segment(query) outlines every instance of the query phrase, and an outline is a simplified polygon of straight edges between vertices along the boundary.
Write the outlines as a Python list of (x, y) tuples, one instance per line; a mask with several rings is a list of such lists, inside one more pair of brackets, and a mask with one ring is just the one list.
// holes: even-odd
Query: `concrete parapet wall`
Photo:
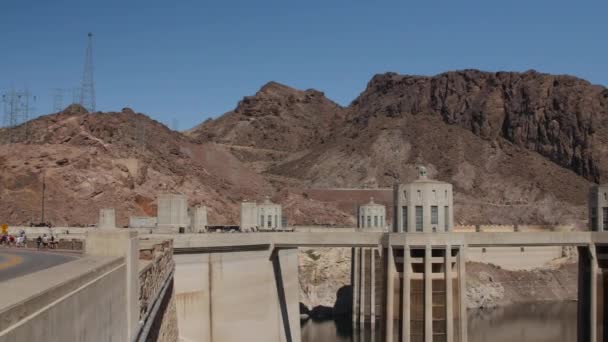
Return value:
[[(0, 312), (0, 342), (36, 341), (127, 341), (129, 337), (124, 303), (126, 299), (126, 266), (123, 258), (88, 257), (46, 270), (10, 280), (3, 283), (3, 289), (0, 293), (0, 301), (3, 307)], [(103, 308), (106, 314), (100, 315), (98, 308)]]
[(559, 231), (572, 231), (575, 229), (574, 225), (569, 224), (567, 225), (529, 225), (524, 224), (520, 225), (458, 225), (454, 227), (454, 232), (536, 232)]
[(516, 226), (514, 225), (479, 225), (479, 231), (482, 232), (515, 232), (516, 230)]
[(575, 230), (575, 226), (571, 224), (568, 224), (564, 225), (518, 225), (517, 227), (519, 232), (535, 232), (554, 231), (558, 232), (569, 231), (573, 231)]
[(293, 229), (296, 232), (317, 232), (321, 233), (326, 232), (355, 232), (359, 229), (356, 227), (336, 227), (316, 226), (294, 226)]
[(477, 226), (473, 225), (456, 225), (454, 228), (454, 232), (460, 232), (473, 233), (477, 231)]
[(157, 224), (157, 217), (141, 216), (131, 216), (129, 219), (129, 228), (155, 228)]
[(172, 240), (143, 240), (140, 247), (136, 232), (124, 229), (87, 230), (86, 241), (80, 240), (71, 241), (73, 248), (85, 248), (83, 257), (71, 262), (3, 282), (0, 294), (0, 342), (37, 341), (130, 341), (137, 336), (137, 341), (151, 341), (174, 342), (178, 341), (177, 318), (173, 287), (174, 266)]

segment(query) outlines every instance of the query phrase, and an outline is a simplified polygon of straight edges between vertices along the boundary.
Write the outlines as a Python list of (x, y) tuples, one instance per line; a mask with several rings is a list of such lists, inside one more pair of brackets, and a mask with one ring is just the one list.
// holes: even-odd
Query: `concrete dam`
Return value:
[[(247, 229), (238, 233), (206, 233), (184, 230), (170, 219), (158, 218), (168, 231), (143, 228), (115, 229), (113, 210), (103, 210), (100, 228), (56, 229), (60, 238), (72, 237), (70, 246), (83, 251), (79, 259), (2, 283), (0, 314), (0, 342), (49, 340), (54, 341), (212, 341), (220, 342), (259, 341), (301, 342), (300, 330), (298, 248), (339, 247), (351, 249), (351, 319), (355, 326), (368, 325), (381, 332), (385, 342), (468, 342), (466, 283), (466, 261), (478, 251), (488, 248), (545, 248), (570, 246), (578, 250), (578, 282), (577, 341), (584, 342), (608, 341), (608, 315), (605, 311), (608, 286), (608, 223), (603, 214), (608, 187), (593, 187), (590, 197), (590, 231), (534, 231), (521, 227), (513, 231), (454, 231), (452, 189), (450, 184), (429, 180), (422, 171), (419, 180), (409, 184), (394, 186), (391, 230), (386, 229), (386, 211), (372, 200), (358, 209), (358, 228), (351, 231), (282, 231), (281, 210), (271, 203), (246, 205)], [(173, 209), (166, 211), (182, 223), (187, 222), (184, 205), (177, 206), (182, 214), (174, 215)], [(204, 211), (198, 210), (192, 213), (198, 223), (205, 219)]]

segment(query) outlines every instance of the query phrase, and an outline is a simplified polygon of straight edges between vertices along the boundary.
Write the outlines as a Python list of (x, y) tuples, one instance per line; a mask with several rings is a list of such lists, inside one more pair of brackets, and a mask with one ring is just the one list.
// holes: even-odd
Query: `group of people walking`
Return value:
[(57, 248), (59, 243), (58, 239), (56, 239), (54, 235), (48, 236), (46, 235), (48, 234), (43, 234), (43, 236), (38, 236), (36, 240), (37, 248), (39, 250), (42, 248), (48, 248), (55, 249)]
[[(18, 235), (14, 235), (6, 233), (0, 235), (0, 246), (13, 247), (11, 246), (20, 247), (27, 247), (27, 239), (25, 231), (21, 230)], [(46, 248), (55, 249), (59, 246), (59, 240), (53, 235), (42, 234), (42, 236), (38, 235), (39, 236), (35, 239), (36, 243), (36, 246), (38, 250)]]
[(25, 231), (21, 230), (17, 236), (6, 233), (3, 233), (0, 237), (0, 245), (9, 247), (13, 246), (20, 247), (25, 247), (26, 245), (26, 238)]

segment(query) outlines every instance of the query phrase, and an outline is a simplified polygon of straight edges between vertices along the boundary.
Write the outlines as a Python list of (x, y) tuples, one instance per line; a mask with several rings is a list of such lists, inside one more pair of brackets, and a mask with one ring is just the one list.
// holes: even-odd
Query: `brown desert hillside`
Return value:
[[(254, 136), (251, 141), (265, 140), (264, 151), (225, 136), (223, 140), (237, 157), (264, 174), (267, 179), (297, 186), (329, 188), (338, 187), (390, 187), (394, 182), (413, 180), (416, 165), (426, 164), (435, 178), (455, 183), (457, 194), (457, 220), (464, 223), (492, 222), (497, 223), (539, 222), (548, 223), (580, 221), (586, 219), (585, 198), (589, 184), (608, 178), (608, 163), (605, 157), (608, 152), (608, 89), (571, 76), (550, 75), (531, 71), (523, 73), (466, 70), (445, 73), (433, 77), (401, 75), (390, 73), (374, 76), (361, 95), (345, 110), (347, 114), (327, 138), (308, 146), (283, 153), (260, 135)], [(262, 155), (271, 156), (263, 166), (259, 162)]]
[(211, 209), (210, 215), (215, 222), (237, 222), (236, 203), (244, 198), (253, 197), (260, 193), (273, 194), (270, 185), (259, 175), (250, 171), (221, 146), (197, 143), (177, 132), (173, 132), (161, 124), (129, 109), (113, 113), (88, 113), (81, 107), (74, 105), (60, 113), (39, 118), (28, 123), (28, 140), (20, 135), (15, 143), (0, 145), (0, 195), (1, 199), (0, 216), (12, 223), (39, 222), (41, 214), (40, 202), (43, 174), (46, 182), (46, 219), (57, 225), (79, 225), (96, 223), (99, 208), (112, 207), (117, 209), (118, 220), (121, 225), (126, 223), (129, 215), (156, 215), (155, 201), (157, 193), (176, 192), (189, 195), (191, 204), (207, 204)]
[(238, 223), (238, 203), (244, 199), (261, 199), (267, 195), (282, 203), (291, 224), (354, 224), (352, 209), (360, 202), (361, 194), (344, 192), (344, 199), (337, 203), (331, 200), (333, 193), (324, 194), (323, 188), (390, 188), (393, 183), (414, 180), (416, 166), (424, 164), (433, 178), (454, 183), (456, 195), (456, 220), (460, 223), (583, 223), (586, 219), (586, 194), (590, 185), (608, 178), (608, 89), (570, 76), (557, 76), (533, 72), (515, 73), (466, 70), (446, 73), (431, 77), (401, 75), (390, 73), (374, 76), (361, 95), (344, 109), (315, 90), (300, 91), (274, 82), (267, 83), (254, 95), (243, 99), (233, 111), (213, 120), (208, 120), (185, 134), (172, 131), (161, 124), (129, 109), (110, 113), (88, 113), (78, 106), (72, 106), (60, 113), (44, 116), (28, 123), (28, 139), (19, 134), (14, 142), (0, 144), (0, 217), (13, 224), (39, 220), (42, 178), (45, 174), (47, 189), (47, 217), (54, 225), (95, 223), (99, 207), (117, 208), (120, 225), (125, 224), (129, 215), (155, 215), (155, 196), (166, 191), (188, 194), (191, 204), (204, 204), (210, 207), (210, 223)]

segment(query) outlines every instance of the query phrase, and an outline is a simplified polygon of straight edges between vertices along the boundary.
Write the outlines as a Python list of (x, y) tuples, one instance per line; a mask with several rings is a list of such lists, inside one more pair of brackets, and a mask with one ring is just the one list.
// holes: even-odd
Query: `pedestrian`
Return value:
[(45, 234), (43, 234), (42, 241), (42, 247), (44, 248), (48, 248), (49, 240), (48, 236)]
[(56, 249), (58, 245), (58, 239), (56, 239), (54, 235), (51, 235), (50, 242), (50, 248), (52, 249)]
[(37, 246), (37, 250), (40, 250), (42, 243), (42, 237), (39, 235), (36, 240)]

